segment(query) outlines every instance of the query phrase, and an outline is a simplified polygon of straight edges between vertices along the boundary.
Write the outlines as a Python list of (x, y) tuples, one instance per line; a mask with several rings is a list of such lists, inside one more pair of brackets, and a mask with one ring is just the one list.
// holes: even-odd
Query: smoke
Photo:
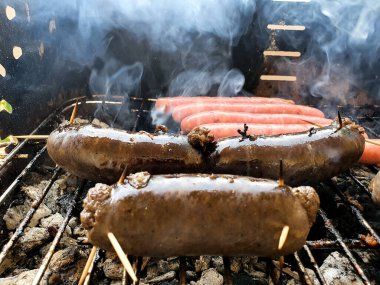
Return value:
[(294, 25), (304, 25), (306, 28), (305, 32), (280, 32), (277, 36), (277, 41), (280, 48), (303, 51), (301, 61), (296, 61), (296, 74), (302, 80), (301, 84), (307, 85), (307, 89), (302, 95), (306, 97), (311, 95), (317, 98), (323, 99), (327, 102), (344, 104), (353, 101), (358, 94), (360, 90), (367, 90), (369, 95), (373, 98), (380, 98), (376, 87), (379, 83), (375, 77), (379, 69), (380, 23), (380, 2), (373, 0), (341, 0), (335, 1), (318, 0), (308, 3), (301, 3), (297, 5), (285, 4), (266, 4), (263, 9), (265, 21), (269, 23), (278, 23), (282, 21), (287, 24)]

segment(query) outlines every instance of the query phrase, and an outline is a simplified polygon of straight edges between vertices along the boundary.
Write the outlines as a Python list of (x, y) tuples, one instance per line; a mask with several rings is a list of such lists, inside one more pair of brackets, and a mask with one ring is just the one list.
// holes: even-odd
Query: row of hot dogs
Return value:
[[(128, 254), (150, 256), (195, 255), (205, 254), (216, 255), (249, 255), (272, 256), (291, 253), (302, 246), (315, 219), (319, 203), (318, 194), (310, 187), (291, 188), (268, 179), (279, 179), (280, 160), (283, 164), (285, 183), (296, 186), (312, 184), (332, 177), (347, 169), (361, 157), (364, 147), (364, 139), (358, 126), (347, 120), (340, 123), (334, 122), (327, 127), (309, 129), (305, 132), (278, 136), (256, 137), (241, 131), (241, 136), (215, 140), (205, 128), (196, 128), (188, 136), (167, 134), (161, 132), (154, 134), (143, 132), (132, 133), (110, 128), (100, 128), (92, 125), (60, 127), (49, 136), (47, 147), (49, 154), (56, 163), (75, 175), (98, 182), (116, 183), (124, 169), (130, 174), (125, 185), (117, 184), (113, 186), (98, 184), (90, 190), (85, 200), (81, 220), (88, 233), (89, 240), (95, 245), (107, 249), (111, 248), (106, 234), (113, 231)], [(283, 246), (279, 246), (279, 239), (285, 227), (289, 229), (288, 238)], [(296, 107), (291, 102), (285, 101), (280, 105)]]
[[(261, 135), (272, 135), (287, 134), (306, 131), (315, 126), (326, 126), (332, 123), (331, 119), (325, 118), (324, 113), (315, 108), (301, 105), (297, 105), (292, 101), (279, 98), (251, 97), (230, 97), (226, 98), (220, 97), (177, 97), (173, 98), (160, 98), (156, 101), (155, 108), (160, 111), (171, 115), (176, 122), (180, 123), (181, 131), (185, 134), (189, 132), (195, 127), (199, 126), (208, 128), (213, 136), (217, 139), (238, 135), (236, 130), (242, 127), (243, 123), (247, 124), (248, 128), (248, 134)], [(364, 152), (359, 161), (360, 163), (374, 165), (380, 164), (380, 146), (375, 145), (370, 143), (366, 143)], [(380, 143), (376, 138), (373, 142)]]

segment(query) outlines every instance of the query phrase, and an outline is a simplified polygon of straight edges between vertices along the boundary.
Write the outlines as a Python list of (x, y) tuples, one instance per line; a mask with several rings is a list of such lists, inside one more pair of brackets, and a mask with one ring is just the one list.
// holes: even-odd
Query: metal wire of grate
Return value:
[[(351, 263), (352, 269), (362, 280), (366, 284), (371, 284), (367, 272), (355, 255), (351, 250), (371, 250), (373, 249), (360, 239), (344, 239), (343, 236), (336, 227), (334, 219), (329, 218), (322, 203), (319, 213), (319, 218), (323, 220), (323, 226), (327, 232), (331, 234), (334, 238), (332, 239), (327, 236), (319, 240), (308, 240), (302, 249), (291, 256), (285, 257), (285, 263), (291, 267), (290, 260), (295, 260), (296, 268), (295, 269), (305, 284), (314, 284), (316, 280), (311, 277), (306, 269), (309, 266), (314, 271), (316, 278), (320, 284), (327, 284), (317, 260), (316, 255), (320, 249), (337, 249), (347, 257)], [(0, 265), (3, 261), (22, 234), (36, 210), (43, 201), (58, 176), (63, 172), (60, 168), (56, 167), (52, 176), (43, 191), (41, 196), (35, 201), (13, 234), (3, 247), (0, 253)], [(50, 246), (49, 250), (43, 259), (42, 263), (34, 280), (33, 284), (38, 284), (42, 279), (57, 245), (61, 238), (69, 220), (72, 215), (78, 201), (80, 192), (83, 191), (85, 182), (81, 181), (77, 187), (72, 199), (71, 205), (67, 211), (66, 216), (53, 241)], [(340, 187), (332, 181), (331, 183), (338, 199), (350, 209), (352, 214), (349, 218), (355, 219), (362, 227), (364, 232), (369, 233), (380, 243), (380, 239), (378, 233), (363, 216), (359, 210), (349, 202), (345, 194)], [(16, 186), (24, 180), (26, 175), (35, 167), (41, 155), (45, 153), (46, 147), (44, 146), (39, 150), (25, 168), (2, 194), (0, 198), (0, 204), (4, 204), (11, 197)], [(131, 131), (137, 131), (142, 123), (141, 121), (149, 111), (153, 99), (130, 98), (137, 107), (131, 110), (136, 116)], [(37, 134), (40, 129), (50, 124), (55, 120), (59, 121), (65, 112), (69, 112), (74, 106), (76, 98), (66, 102), (41, 123), (31, 134)], [(98, 96), (100, 100), (92, 100), (79, 97), (81, 104), (97, 104), (102, 102), (104, 104), (123, 104), (119, 97), (115, 97), (113, 101), (106, 101), (100, 96)], [(346, 179), (355, 184), (361, 192), (368, 196), (369, 192), (368, 188), (350, 171)], [(233, 280), (229, 266), (229, 257), (223, 257), (227, 283), (232, 284)], [(18, 154), (25, 145), (25, 141), (13, 150), (5, 160), (5, 164), (1, 168), (6, 167), (7, 163), (13, 159), (14, 155)], [(141, 272), (141, 257), (136, 257), (131, 259), (135, 267), (136, 271)], [(91, 272), (100, 258), (95, 258), (92, 264), (91, 269), (86, 279), (86, 285), (91, 279)], [(130, 284), (127, 274), (123, 274), (122, 284)], [(186, 258), (181, 258), (181, 273), (186, 263)], [(181, 284), (185, 284), (185, 280), (186, 274), (180, 274)], [(97, 255), (102, 251), (98, 250)], [(279, 280), (274, 280), (275, 284)]]

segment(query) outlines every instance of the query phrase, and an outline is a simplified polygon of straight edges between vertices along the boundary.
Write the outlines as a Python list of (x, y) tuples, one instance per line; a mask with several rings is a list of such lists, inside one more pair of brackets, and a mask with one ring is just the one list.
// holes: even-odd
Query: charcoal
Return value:
[(26, 271), (15, 276), (6, 278), (0, 278), (0, 284), (5, 285), (19, 285), (32, 284), (34, 278), (37, 272), (37, 269), (34, 270)]
[(335, 251), (328, 256), (323, 263), (320, 269), (327, 283), (333, 285), (342, 285), (347, 284), (360, 285), (364, 284), (358, 276), (352, 271), (350, 261), (346, 257), (339, 253), (340, 252)]
[(20, 238), (19, 243), (18, 243), (23, 251), (28, 252), (45, 243), (49, 238), (49, 233), (47, 229), (38, 227), (35, 227), (27, 229), (23, 236)]
[(192, 284), (197, 285), (211, 285), (209, 284), (218, 285), (223, 285), (223, 276), (220, 274), (219, 274), (217, 270), (213, 268), (210, 268), (203, 272), (199, 281), (197, 282), (192, 283)]

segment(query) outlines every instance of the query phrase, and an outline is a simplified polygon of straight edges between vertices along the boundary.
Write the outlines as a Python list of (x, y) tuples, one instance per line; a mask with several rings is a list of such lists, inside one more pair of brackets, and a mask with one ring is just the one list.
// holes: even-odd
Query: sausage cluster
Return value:
[[(347, 169), (361, 157), (364, 147), (364, 139), (355, 124), (347, 123), (340, 126), (336, 124), (299, 133), (266, 137), (249, 135), (246, 130), (240, 131), (241, 136), (214, 141), (207, 130), (200, 128), (185, 136), (162, 133), (154, 134), (143, 132), (132, 133), (110, 128), (103, 129), (92, 125), (61, 127), (49, 136), (47, 147), (49, 154), (55, 162), (69, 172), (84, 178), (98, 182), (115, 183), (125, 169), (129, 175), (124, 184), (107, 185), (98, 184), (88, 192), (81, 215), (82, 224), (88, 232), (89, 241), (104, 249), (113, 249), (106, 236), (111, 231), (118, 239), (126, 253), (139, 256), (172, 256), (219, 255), (232, 256), (253, 255), (270, 257), (288, 254), (297, 250), (304, 244), (319, 207), (319, 199), (314, 189), (306, 186), (291, 188), (268, 179), (279, 179), (280, 160), (283, 164), (285, 183), (296, 186), (315, 183), (333, 176)], [(279, 246), (279, 240), (285, 227), (289, 229), (285, 245)]]

